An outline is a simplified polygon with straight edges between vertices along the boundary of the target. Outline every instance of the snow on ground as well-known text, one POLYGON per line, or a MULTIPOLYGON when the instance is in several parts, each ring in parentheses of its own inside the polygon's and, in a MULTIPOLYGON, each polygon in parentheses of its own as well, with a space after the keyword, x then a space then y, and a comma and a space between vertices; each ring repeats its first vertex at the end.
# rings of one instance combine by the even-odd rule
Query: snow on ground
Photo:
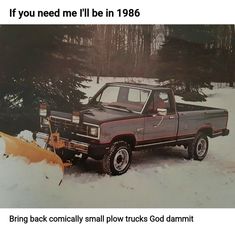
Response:
MULTIPOLYGON (((202 162, 196 161, 189 161, 184 159, 185 151, 182 147, 155 149, 147 151, 141 151, 133 153, 133 162, 129 171, 122 176, 110 177, 101 173, 101 163, 90 159, 84 164, 80 164, 66 170, 62 184, 59 186, 43 176, 43 171, 47 164, 28 164, 23 160, 18 158, 0 159, 0 206, 3 207, 162 207, 188 207, 192 208, 213 207, 235 207, 235 199, 234 195, 235 189, 235 143, 233 143, 235 132, 235 105, 234 100, 235 94, 235 90, 230 88, 220 88, 213 90, 204 90, 209 96, 207 102, 193 102, 202 105, 229 109, 229 118, 228 127, 230 130, 230 135, 226 137, 219 137, 214 139, 210 139, 210 143, 208 156, 202 162)), ((92 86, 87 91, 88 96, 92 96, 107 80, 112 82, 112 78, 105 79, 101 78, 100 84, 90 83, 92 86)), ((0 155, 5 146, 0 141, 0 155)), ((148 79, 142 82, 153 84, 153 80, 148 79)), ((114 81, 121 81, 120 77, 114 81)), ((57 171, 49 168, 52 172, 57 171)), ((178 102, 181 99, 177 97, 178 102)))
POLYGON ((52 189, 57 187, 59 182, 63 176, 60 167, 48 165, 46 162, 34 163, 29 164, 24 158, 12 157, 7 158, 0 158, 0 207, 32 207, 44 204, 46 206, 47 202, 46 200, 50 198, 53 199, 53 193, 52 189), (46 194, 46 198, 42 197, 46 194))
MULTIPOLYGON (((4 140, 0 138, 0 207, 24 207, 24 205, 33 204, 38 201, 40 194, 51 195, 51 188, 57 187, 60 182, 63 178, 63 173, 60 166, 54 165, 50 165, 44 161, 37 163, 31 163, 24 157, 14 157, 10 155, 9 157, 4 156, 5 150, 5 144, 4 140)), ((33 141, 32 133, 28 131, 22 131, 17 137, 29 142, 33 141)))

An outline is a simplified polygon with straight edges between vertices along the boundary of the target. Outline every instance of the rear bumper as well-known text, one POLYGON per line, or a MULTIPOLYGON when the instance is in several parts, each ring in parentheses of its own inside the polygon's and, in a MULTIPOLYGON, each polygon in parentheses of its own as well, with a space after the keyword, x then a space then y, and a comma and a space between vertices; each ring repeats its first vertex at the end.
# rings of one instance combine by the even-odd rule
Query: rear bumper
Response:
MULTIPOLYGON (((95 159, 102 159, 104 155, 109 149, 109 145, 107 144, 100 144, 88 143, 76 140, 71 140, 66 138, 60 137, 60 140, 63 142, 64 146, 63 148, 69 150, 73 151, 76 154, 85 154, 95 159)), ((46 143, 48 140, 49 135, 45 133, 39 132, 36 134, 36 138, 43 140, 46 143)))
POLYGON ((229 129, 224 129, 222 132, 222 136, 226 136, 229 135, 229 131, 230 133, 229 129))
POLYGON ((230 133, 229 129, 222 129, 224 130, 214 133, 213 132, 212 138, 214 138, 220 136, 225 136, 229 135, 229 131, 230 133))

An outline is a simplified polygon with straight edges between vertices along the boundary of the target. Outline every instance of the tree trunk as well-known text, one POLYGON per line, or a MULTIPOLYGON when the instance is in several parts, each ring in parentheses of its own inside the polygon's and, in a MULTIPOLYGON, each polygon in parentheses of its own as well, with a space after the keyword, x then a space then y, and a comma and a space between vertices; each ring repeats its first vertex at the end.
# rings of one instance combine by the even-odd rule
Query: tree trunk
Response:
POLYGON ((191 85, 190 81, 185 81, 185 92, 191 92, 191 85))
POLYGON ((100 77, 98 76, 97 76, 97 83, 98 85, 100 81, 100 77))

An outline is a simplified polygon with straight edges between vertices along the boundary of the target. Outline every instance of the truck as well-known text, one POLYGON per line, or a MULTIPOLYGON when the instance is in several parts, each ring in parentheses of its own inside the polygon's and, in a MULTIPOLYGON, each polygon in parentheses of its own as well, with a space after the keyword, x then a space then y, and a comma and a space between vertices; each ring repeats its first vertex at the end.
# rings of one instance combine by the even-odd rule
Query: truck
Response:
POLYGON ((52 149, 64 160, 68 160, 72 161, 75 157, 79 156, 84 160, 89 157, 98 160, 102 160, 103 171, 110 175, 120 175, 125 173, 129 168, 131 164, 133 152, 139 150, 152 147, 175 146, 184 146, 187 151, 187 158, 202 161, 207 155, 209 143, 208 138, 214 138, 220 136, 226 136, 230 133, 227 128, 228 118, 228 111, 224 109, 194 105, 176 102, 172 89, 160 87, 152 85, 131 83, 116 82, 106 84, 91 98, 86 106, 81 110, 76 110, 71 113, 55 111, 50 111, 45 103, 40 106, 40 130, 37 134, 37 137, 44 139, 48 148, 52 149))

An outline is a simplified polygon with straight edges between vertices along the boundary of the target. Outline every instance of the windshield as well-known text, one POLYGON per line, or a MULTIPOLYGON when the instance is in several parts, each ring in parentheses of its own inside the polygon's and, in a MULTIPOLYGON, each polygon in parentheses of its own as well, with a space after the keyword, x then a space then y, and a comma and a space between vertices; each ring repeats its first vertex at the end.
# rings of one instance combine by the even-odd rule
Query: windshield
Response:
POLYGON ((119 109, 127 111, 136 112, 141 112, 149 96, 150 92, 150 90, 141 89, 132 87, 125 86, 109 85, 97 95, 96 100, 97 103, 101 103, 104 106, 106 106, 110 108, 119 109))

